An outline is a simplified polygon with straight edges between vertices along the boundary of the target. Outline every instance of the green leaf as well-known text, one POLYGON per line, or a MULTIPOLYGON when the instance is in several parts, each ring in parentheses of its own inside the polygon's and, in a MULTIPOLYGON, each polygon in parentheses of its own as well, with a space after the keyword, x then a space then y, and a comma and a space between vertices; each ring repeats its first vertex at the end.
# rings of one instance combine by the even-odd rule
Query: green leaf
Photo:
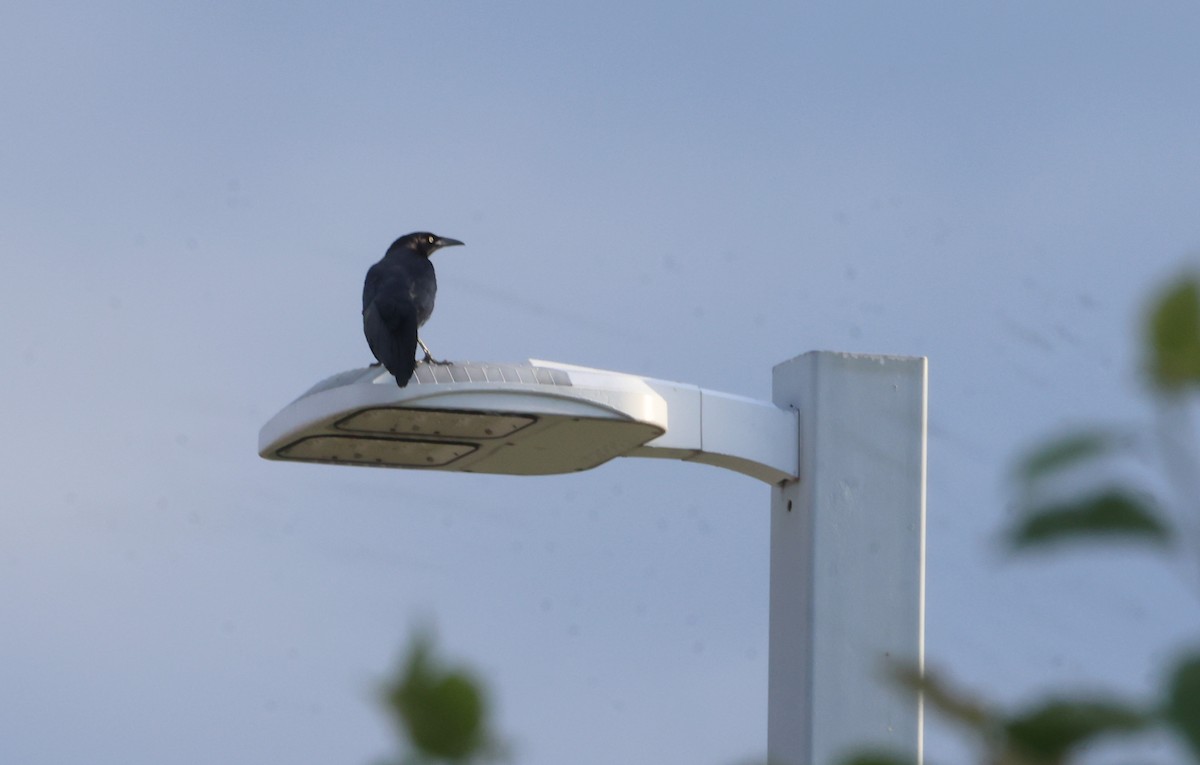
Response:
POLYGON ((1019 755, 1018 760, 1049 764, 1061 763, 1071 751, 1102 735, 1136 733, 1150 725, 1151 717, 1135 707, 1118 702, 1077 700, 1054 700, 1008 721, 1004 726, 1008 746, 1019 755))
POLYGON ((1163 544, 1170 542, 1170 531, 1156 516, 1146 501, 1123 490, 1114 488, 1091 496, 1035 508, 1010 532, 1010 545, 1017 549, 1025 549, 1042 545, 1078 539, 1100 537, 1117 537, 1136 538, 1163 544))
POLYGON ((1149 372, 1152 382, 1163 390, 1175 390, 1189 384, 1200 383, 1200 285, 1194 277, 1186 276, 1178 279, 1169 286, 1151 307, 1148 330, 1149 372))
POLYGON ((1196 759, 1200 762, 1200 654, 1183 661, 1175 671, 1170 681, 1167 700, 1164 715, 1169 723, 1187 743, 1196 759))
POLYGON ((487 709, 480 684, 463 670, 446 668, 433 658, 431 640, 427 635, 418 635, 412 643, 403 673, 385 692, 385 701, 415 750, 425 757, 456 762, 465 761, 482 753, 488 743, 485 721, 487 709))
POLYGON ((1032 481, 1050 472, 1064 468, 1085 459, 1093 457, 1108 451, 1121 443, 1119 435, 1109 432, 1098 431, 1073 434, 1050 442, 1038 448, 1022 460, 1018 466, 1018 476, 1025 481, 1032 481))
POLYGON ((991 716, 982 704, 965 693, 950 686, 928 670, 923 672, 917 667, 910 665, 893 670, 892 675, 896 682, 905 687, 921 692, 925 703, 949 720, 979 732, 985 731, 991 725, 991 716))

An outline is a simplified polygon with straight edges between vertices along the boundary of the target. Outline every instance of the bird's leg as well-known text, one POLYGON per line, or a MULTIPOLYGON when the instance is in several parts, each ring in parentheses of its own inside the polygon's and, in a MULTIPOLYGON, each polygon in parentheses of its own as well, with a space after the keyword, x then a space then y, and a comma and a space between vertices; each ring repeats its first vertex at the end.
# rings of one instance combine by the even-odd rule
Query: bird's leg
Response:
POLYGON ((424 357, 421 362, 425 363, 439 365, 449 365, 453 362, 434 359, 428 348, 420 338, 418 337, 417 341, 424 353, 424 357))

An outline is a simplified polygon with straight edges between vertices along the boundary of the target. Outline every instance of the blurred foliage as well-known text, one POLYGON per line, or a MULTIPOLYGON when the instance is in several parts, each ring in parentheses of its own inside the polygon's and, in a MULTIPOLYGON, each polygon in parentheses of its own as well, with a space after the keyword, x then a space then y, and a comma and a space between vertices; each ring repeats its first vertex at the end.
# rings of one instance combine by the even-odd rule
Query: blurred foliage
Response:
POLYGON ((1125 441, 1110 431, 1099 430, 1073 434, 1051 441, 1036 448, 1018 463, 1017 472, 1018 481, 1029 485, 1050 474, 1076 465, 1088 459, 1103 455, 1118 447, 1125 441))
POLYGON ((1200 652, 1195 655, 1184 659, 1172 674, 1162 714, 1166 720, 1187 744, 1195 761, 1200 763, 1200 652))
POLYGON ((1154 386, 1164 391, 1176 391, 1184 387, 1200 383, 1200 284, 1193 275, 1179 279, 1165 290, 1153 304, 1150 314, 1147 348, 1149 376, 1154 386))
POLYGON ((384 706, 410 749, 400 762, 406 765, 425 763, 470 763, 499 759, 500 748, 489 732, 487 702, 482 684, 472 673, 460 667, 447 666, 435 656, 433 636, 427 631, 421 631, 411 638, 407 656, 400 670, 383 690, 384 706))
POLYGON ((927 705, 949 721, 965 727, 969 732, 986 735, 995 727, 994 716, 981 702, 950 686, 931 671, 922 672, 916 667, 905 667, 894 672, 893 678, 898 685, 921 692, 927 705))
POLYGON ((1095 494, 1053 503, 1041 504, 1028 509, 1009 534, 1010 545, 1018 549, 1031 548, 1043 544, 1077 540, 1084 537, 1105 536, 1112 538, 1141 539, 1164 544, 1170 540, 1171 530, 1155 516, 1150 504, 1151 500, 1119 488, 1111 488, 1095 494))
MULTIPOLYGON (((1200 764, 1200 651, 1181 657, 1149 704, 1085 694, 1042 699, 1007 713, 953 688, 931 674, 910 670, 895 678, 901 686, 920 690, 930 711, 962 729, 976 742, 981 762, 990 765, 1066 765, 1078 759, 1081 751, 1101 740, 1140 735, 1152 728, 1175 734, 1194 763, 1200 764)), ((1018 462, 1014 471, 1017 518, 1004 536, 1011 551, 1020 552, 1063 542, 1150 541, 1163 551, 1179 552, 1169 544, 1181 534, 1160 510, 1160 501, 1146 492, 1113 481, 1104 461, 1116 458, 1131 441, 1114 429, 1098 428, 1047 441, 1018 462), (1061 489, 1069 478, 1090 471, 1110 482, 1098 489, 1070 491, 1064 498, 1061 489), (1044 489, 1058 485, 1057 495, 1044 489)), ((1144 334, 1146 379, 1152 403, 1178 403, 1181 397, 1200 388, 1200 278, 1188 273, 1166 286, 1150 303, 1144 334)), ((1164 469, 1173 500, 1192 514, 1200 514, 1200 498, 1164 469)), ((911 765, 912 759, 869 751, 844 760, 844 765, 911 765)), ((1160 446, 1165 459, 1190 459, 1178 443, 1164 441, 1160 446)), ((1173 409, 1170 417, 1186 416, 1186 409, 1173 409)), ((1200 471, 1200 465, 1188 464, 1188 472, 1200 471)))
POLYGON ((1151 725, 1151 716, 1124 703, 1091 699, 1052 699, 1003 722, 1003 740, 1005 748, 1001 762, 1055 764, 1065 762, 1068 756, 1100 736, 1138 732, 1151 725))
POLYGON ((1009 531, 1007 541, 1014 551, 1034 549, 1044 545, 1098 538, 1137 540, 1166 544, 1171 541, 1172 531, 1158 516, 1153 496, 1126 487, 1108 486, 1089 492, 1075 492, 1065 498, 1044 500, 1042 487, 1061 481, 1072 472, 1109 458, 1129 447, 1131 439, 1113 430, 1090 430, 1053 439, 1037 447, 1018 462, 1015 474, 1015 490, 1020 517, 1009 531))

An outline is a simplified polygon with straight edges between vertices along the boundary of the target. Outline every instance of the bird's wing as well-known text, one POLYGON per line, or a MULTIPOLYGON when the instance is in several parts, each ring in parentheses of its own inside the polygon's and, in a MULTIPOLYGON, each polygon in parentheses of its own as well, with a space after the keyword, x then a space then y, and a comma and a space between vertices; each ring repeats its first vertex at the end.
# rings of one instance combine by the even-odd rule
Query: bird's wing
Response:
POLYGON ((407 384, 415 369, 415 357, 417 345, 417 319, 415 307, 410 301, 390 299, 377 295, 365 308, 363 314, 365 336, 374 355, 393 375, 402 387, 407 384))
POLYGON ((384 269, 383 262, 381 261, 372 266, 368 271, 364 282, 362 310, 365 312, 374 299, 384 278, 384 269))

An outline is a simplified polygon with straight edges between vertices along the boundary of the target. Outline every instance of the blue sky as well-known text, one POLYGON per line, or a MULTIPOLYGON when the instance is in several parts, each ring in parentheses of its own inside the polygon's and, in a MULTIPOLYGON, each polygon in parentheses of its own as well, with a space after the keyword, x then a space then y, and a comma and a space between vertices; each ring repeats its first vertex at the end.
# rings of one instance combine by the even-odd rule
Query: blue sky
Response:
MULTIPOLYGON (((448 652, 470 658, 492 681, 501 724, 524 763, 735 762, 765 753, 767 488, 701 465, 625 460, 579 476, 521 479, 264 463, 254 453, 260 424, 319 378, 370 361, 358 314, 362 274, 398 234, 424 228, 468 242, 438 256, 439 308, 423 335, 439 356, 478 360, 547 359, 625 371, 768 399, 772 365, 814 348, 930 357, 927 656, 961 681, 1013 702, 1049 688, 1107 684, 1136 693, 1149 688, 1172 650, 1200 627, 1194 596, 1172 569, 1136 549, 1008 563, 998 552, 1007 465, 1033 439, 1093 419, 1142 423, 1135 326, 1147 291, 1195 260, 1200 169, 1200 13, 1186 3, 762 4, 209 3, 11 3, 0 14, 0 233, 6 489, 0 536, 0 759, 6 762, 369 763, 390 752, 393 738, 371 697, 413 624, 434 621, 448 652)), ((962 753, 954 736, 931 724, 930 760, 947 762, 962 753)))

